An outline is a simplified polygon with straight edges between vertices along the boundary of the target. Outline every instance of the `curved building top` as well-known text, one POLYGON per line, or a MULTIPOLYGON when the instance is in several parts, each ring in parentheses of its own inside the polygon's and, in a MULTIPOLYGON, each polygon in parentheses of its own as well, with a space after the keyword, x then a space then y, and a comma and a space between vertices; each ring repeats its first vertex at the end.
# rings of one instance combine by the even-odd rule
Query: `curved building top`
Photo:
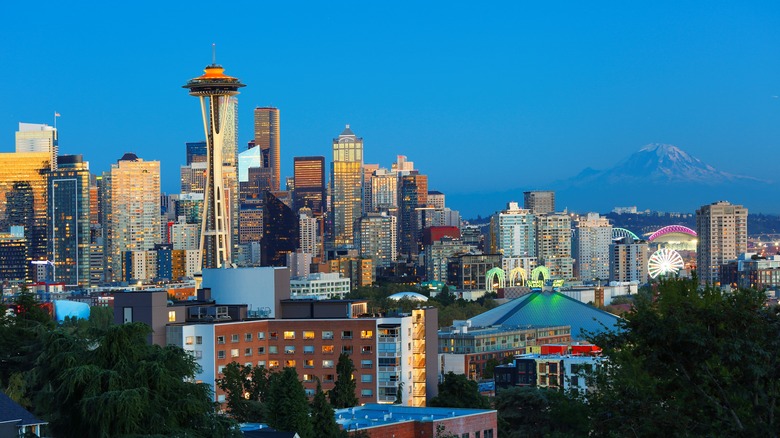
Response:
POLYGON ((233 95, 238 94, 237 88, 246 86, 238 78, 232 77, 224 74, 224 69, 221 65, 211 64, 204 69, 204 74, 187 82, 187 83, 181 87, 190 89, 192 95, 207 94, 218 94, 233 95))

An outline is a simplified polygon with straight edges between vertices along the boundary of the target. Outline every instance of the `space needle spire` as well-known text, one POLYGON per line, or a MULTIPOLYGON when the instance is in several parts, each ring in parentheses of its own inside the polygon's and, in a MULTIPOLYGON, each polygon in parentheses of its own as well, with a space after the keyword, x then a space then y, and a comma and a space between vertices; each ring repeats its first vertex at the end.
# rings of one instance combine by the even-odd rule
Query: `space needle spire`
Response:
POLYGON ((212 46, 212 64, 205 68, 204 74, 187 82, 183 87, 190 90, 189 94, 200 99, 207 149, 207 170, 204 203, 204 208, 202 216, 200 244, 201 268, 219 268, 231 266, 231 221, 228 215, 228 194, 224 183, 222 167, 223 161, 222 153, 227 129, 224 125, 227 118, 228 99, 240 93, 238 89, 245 86, 236 78, 225 75, 223 67, 216 64, 215 50, 212 46))

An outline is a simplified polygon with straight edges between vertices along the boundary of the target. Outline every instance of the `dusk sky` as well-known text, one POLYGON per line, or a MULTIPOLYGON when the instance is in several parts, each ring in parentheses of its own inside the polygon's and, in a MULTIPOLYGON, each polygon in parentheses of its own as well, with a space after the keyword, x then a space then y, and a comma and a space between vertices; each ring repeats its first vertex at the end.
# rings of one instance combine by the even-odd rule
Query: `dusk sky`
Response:
POLYGON ((649 143, 671 143, 721 170, 775 180, 780 132, 780 2, 539 2, 275 2, 98 2, 90 7, 61 2, 9 2, 3 5, 0 54, 4 104, 0 105, 0 151, 12 151, 18 122, 53 124, 53 113, 59 111, 60 153, 81 153, 97 174, 128 151, 144 159, 162 161, 162 191, 177 193, 179 170, 185 159, 184 142, 203 139, 199 102, 180 87, 211 62, 211 43, 217 44, 217 62, 247 85, 239 96, 240 152, 253 137, 252 108, 271 105, 281 109, 282 174, 291 176, 293 156, 322 155, 330 162, 332 140, 348 122, 365 143, 365 161, 388 168, 398 154, 405 155, 429 178, 430 189, 452 194, 545 188, 546 183, 575 175, 586 167, 607 168, 649 143))

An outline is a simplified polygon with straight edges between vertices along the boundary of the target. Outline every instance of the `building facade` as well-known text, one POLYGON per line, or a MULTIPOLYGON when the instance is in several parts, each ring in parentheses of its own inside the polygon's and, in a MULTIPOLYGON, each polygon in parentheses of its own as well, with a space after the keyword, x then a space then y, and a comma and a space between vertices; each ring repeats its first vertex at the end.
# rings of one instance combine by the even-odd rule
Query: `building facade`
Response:
POLYGON ((607 280, 610 275, 610 246, 612 242, 612 226, 607 218, 600 217, 598 213, 588 213, 586 217, 581 217, 577 223, 575 230, 573 250, 574 265, 575 271, 574 275, 582 281, 607 280))
POLYGON ((536 218, 536 253, 538 264, 548 267, 551 277, 565 280, 573 278, 573 259, 571 255, 572 229, 570 217, 565 214, 539 214, 536 218))
POLYGON ((352 247, 354 243, 354 222, 362 215, 363 139, 357 137, 347 125, 344 131, 333 142, 333 159, 331 173, 331 195, 332 231, 333 247, 352 247))
POLYGON ((375 268, 392 267, 397 258, 396 235, 397 226, 396 223, 396 218, 383 213, 369 213, 357 220, 355 234, 355 245, 359 255, 365 258, 371 258, 375 268))
POLYGON ((524 193, 524 209, 529 210, 534 214, 549 214, 555 212, 555 191, 528 191, 524 193))
POLYGON ((697 251, 697 269, 700 282, 714 284, 720 283, 720 267, 730 261, 736 260, 739 255, 747 251, 747 224, 748 210, 741 205, 733 205, 725 201, 721 201, 703 206, 696 210, 696 232, 698 236, 697 251))

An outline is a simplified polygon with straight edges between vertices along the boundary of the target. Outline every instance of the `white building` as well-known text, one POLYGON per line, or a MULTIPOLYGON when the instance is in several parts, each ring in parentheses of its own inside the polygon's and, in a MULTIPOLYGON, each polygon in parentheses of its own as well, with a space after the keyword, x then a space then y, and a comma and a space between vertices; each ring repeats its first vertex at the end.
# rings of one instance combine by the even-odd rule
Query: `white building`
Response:
POLYGON ((174 250, 199 250, 199 224, 187 224, 184 216, 180 216, 177 223, 170 226, 170 240, 174 250))
POLYGON ((610 246, 612 242, 612 226, 607 218, 600 217, 598 213, 589 213, 585 216, 580 218, 575 229, 575 236, 573 248, 573 255, 575 262, 575 276, 581 280, 587 282, 597 279, 606 280, 610 275, 610 246))
POLYGON ((572 240, 571 219, 567 214, 550 214, 536 215, 536 255, 539 265, 543 265, 549 269, 551 277, 566 280, 573 278, 573 259, 571 255, 571 244, 572 240))
MULTIPOLYGON (((299 247, 302 252, 310 254, 313 256, 319 254, 318 247, 318 236, 317 232, 318 228, 318 220, 310 215, 312 214, 300 213, 299 216, 299 247)), ((307 209, 309 213, 311 213, 311 209, 307 209)))
POLYGON ((536 240, 535 217, 530 210, 520 209, 517 202, 508 202, 507 209, 491 217, 490 234, 490 253, 500 254, 504 257, 534 257, 536 253, 536 240))
POLYGON ((290 278, 290 289, 292 298, 309 298, 322 299, 343 298, 350 290, 350 278, 341 278, 340 273, 314 273, 302 277, 290 278))
POLYGON ((643 284, 648 281, 648 244, 643 241, 636 242, 629 239, 622 239, 622 241, 614 242, 609 248, 610 261, 609 259, 610 271, 609 280, 620 282, 637 282, 643 284))
POLYGON ((19 130, 16 132, 15 143, 17 153, 28 152, 45 152, 50 153, 52 170, 57 169, 58 140, 57 129, 45 124, 19 123, 19 130))
POLYGON ((358 220, 355 227, 355 245, 358 251, 359 256, 372 259, 374 267, 391 267, 397 258, 397 224, 396 217, 388 215, 384 213, 369 213, 358 220))

